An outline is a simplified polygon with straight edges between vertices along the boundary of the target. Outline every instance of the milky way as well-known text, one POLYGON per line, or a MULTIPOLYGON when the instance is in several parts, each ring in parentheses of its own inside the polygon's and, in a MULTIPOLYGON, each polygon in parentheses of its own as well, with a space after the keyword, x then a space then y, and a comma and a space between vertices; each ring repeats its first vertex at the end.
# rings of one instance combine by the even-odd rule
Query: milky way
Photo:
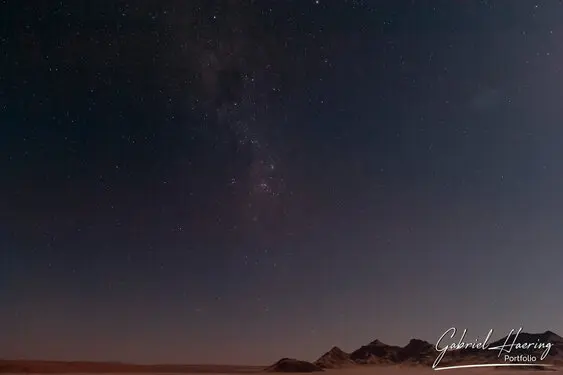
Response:
POLYGON ((222 134, 216 148, 232 150, 228 155, 231 168, 226 174, 224 182, 232 190, 237 192, 238 206, 251 221, 258 221, 265 215, 275 215, 277 202, 286 192, 286 182, 280 171, 282 161, 272 145, 271 130, 270 102, 277 93, 279 82, 278 70, 283 69, 283 62, 278 59, 280 45, 257 32, 253 14, 233 1, 230 5, 231 15, 221 19, 221 28, 214 27, 213 23, 219 20, 213 17, 209 20, 210 24, 202 26, 196 44, 202 51, 194 65, 206 98, 206 111, 212 112, 222 134), (218 42, 218 36, 223 30, 231 31, 218 42), (276 48, 267 48, 271 44, 276 48))

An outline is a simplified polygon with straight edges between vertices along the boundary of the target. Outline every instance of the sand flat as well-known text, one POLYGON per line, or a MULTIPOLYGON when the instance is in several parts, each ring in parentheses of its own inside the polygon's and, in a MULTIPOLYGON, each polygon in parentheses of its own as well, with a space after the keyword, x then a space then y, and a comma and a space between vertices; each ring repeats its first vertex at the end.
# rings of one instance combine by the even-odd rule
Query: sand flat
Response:
MULTIPOLYGON (((432 375, 516 375, 541 375, 542 373, 546 375, 552 372, 562 372, 563 367, 557 367, 549 368, 546 374, 544 371, 521 369, 485 368, 469 368, 434 371, 431 367, 421 366, 391 365, 387 366, 377 365, 364 365, 354 367, 338 369, 328 369, 323 372, 327 375, 432 375)), ((136 375, 140 374, 161 375, 169 375, 172 373, 204 373, 209 375, 250 373, 255 374, 267 374, 272 375, 272 372, 266 372, 262 371, 263 367, 259 366, 240 366, 210 365, 183 365, 174 368, 175 371, 167 371, 169 370, 151 372, 147 371, 135 371, 127 372, 123 371, 93 372, 57 372, 29 371, 3 372, 3 374, 12 375, 16 375, 36 373, 63 373, 66 375, 90 375, 95 373, 97 375, 109 375, 118 373, 121 375, 136 375)))

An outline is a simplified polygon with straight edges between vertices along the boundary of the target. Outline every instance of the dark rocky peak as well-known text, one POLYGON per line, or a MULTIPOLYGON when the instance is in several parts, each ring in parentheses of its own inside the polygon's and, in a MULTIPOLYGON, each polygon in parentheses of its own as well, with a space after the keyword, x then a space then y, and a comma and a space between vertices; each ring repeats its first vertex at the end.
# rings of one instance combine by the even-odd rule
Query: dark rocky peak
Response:
POLYGON ((295 359, 291 358, 282 358, 274 364, 265 369, 266 372, 313 372, 324 371, 323 369, 316 365, 312 363, 305 361, 295 359))
POLYGON ((373 341, 368 344, 368 346, 389 346, 377 339, 373 341))

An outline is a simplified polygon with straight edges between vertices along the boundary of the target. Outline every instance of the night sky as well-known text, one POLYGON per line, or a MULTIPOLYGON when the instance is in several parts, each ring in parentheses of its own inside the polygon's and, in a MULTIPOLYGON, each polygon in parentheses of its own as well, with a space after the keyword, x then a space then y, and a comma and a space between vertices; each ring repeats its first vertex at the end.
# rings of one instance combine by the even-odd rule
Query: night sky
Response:
POLYGON ((131 361, 135 362, 267 364, 285 356, 313 360, 335 345, 350 351, 375 339, 403 346, 413 336, 433 342, 449 327, 469 328, 468 337, 484 336, 491 327, 502 337, 512 328, 563 333, 563 126, 563 29, 562 1, 389 1, 333 0, 127 1, 95 0, 40 2, 1 1, 0 10, 0 358, 131 361))

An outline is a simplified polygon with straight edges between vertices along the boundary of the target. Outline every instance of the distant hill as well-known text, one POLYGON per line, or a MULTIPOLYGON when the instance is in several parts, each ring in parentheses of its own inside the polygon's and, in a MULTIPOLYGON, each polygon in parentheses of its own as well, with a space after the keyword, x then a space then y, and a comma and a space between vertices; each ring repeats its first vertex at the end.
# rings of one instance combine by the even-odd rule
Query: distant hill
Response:
MULTIPOLYGON (((411 339, 407 345, 403 347, 388 345, 378 340, 374 340, 368 344, 364 345, 350 353, 349 360, 357 365, 394 364, 431 366, 439 354, 433 344, 419 339, 411 339)), ((557 365, 563 365, 563 338, 551 331, 540 333, 530 333, 520 332, 517 339, 516 343, 552 343, 548 357, 542 362, 557 365)), ((493 363, 498 360, 498 351, 474 349, 463 349, 448 352, 441 362, 441 365, 450 365, 484 363, 493 363)), ((340 363, 346 363, 346 353, 335 347, 333 353, 327 351, 316 363, 325 368, 333 368, 338 367, 340 363)), ((512 349, 510 356, 522 354, 540 356, 544 349, 532 350, 518 350, 512 349)), ((489 344, 489 347, 501 346, 505 343, 507 336, 489 344)), ((530 369, 546 369, 543 367, 530 365, 530 369)), ((515 338, 513 334, 506 344, 511 344, 515 338)))
MULTIPOLYGON (((546 362, 558 364, 563 362, 563 337, 560 336, 551 331, 546 331, 542 333, 531 333, 521 332, 518 336, 515 342, 516 344, 520 343, 551 343, 552 345, 547 357, 544 361, 546 362)), ((521 349, 523 350, 513 349, 509 355, 532 354, 539 358, 545 349, 521 349)), ((490 347, 500 346, 505 344, 509 345, 514 342, 514 334, 509 337, 507 336, 491 343, 490 347)))
MULTIPOLYGON (((540 342, 545 343, 549 342, 557 346, 563 346, 563 337, 560 336, 551 331, 546 331, 542 333, 532 333, 520 332, 517 338, 516 343, 521 343, 540 342)), ((506 336, 490 344, 491 347, 503 345, 507 341, 508 336, 506 336)), ((514 334, 512 334, 508 340, 509 344, 513 342, 514 338, 514 334)))
MULTIPOLYGON (((548 355, 541 363, 548 364, 559 365, 563 364, 563 338, 551 331, 547 331, 542 333, 532 333, 520 332, 515 342, 514 341, 515 334, 508 335, 498 340, 488 343, 489 348, 515 343, 551 343, 552 345, 548 355)), ((469 348, 450 352, 446 355, 440 365, 450 365, 499 362, 499 351, 493 350, 489 350, 473 349, 469 348)), ((513 348, 509 353, 503 353, 511 356, 524 355, 532 355, 539 358, 545 349, 520 349, 513 348)), ((545 367, 529 365, 531 367, 520 367, 520 369, 529 369, 546 370, 545 367)))
POLYGON ((409 343, 404 347, 399 350, 398 357, 398 362, 403 363, 419 365, 432 365, 436 358, 438 353, 433 345, 428 342, 422 340, 416 339, 411 339, 409 343))
POLYGON ((368 344, 361 347, 350 354, 350 358, 355 362, 359 364, 383 364, 398 363, 398 355, 402 347, 388 345, 378 340, 374 340, 368 344))
POLYGON ((347 366, 355 365, 356 363, 351 359, 349 354, 343 351, 339 348, 335 346, 330 350, 324 354, 318 359, 313 363, 321 368, 329 369, 346 367, 347 366))
POLYGON ((312 372, 319 372, 324 370, 318 366, 312 363, 305 361, 295 359, 291 358, 283 358, 279 360, 279 361, 265 369, 266 372, 295 372, 299 373, 312 372))

